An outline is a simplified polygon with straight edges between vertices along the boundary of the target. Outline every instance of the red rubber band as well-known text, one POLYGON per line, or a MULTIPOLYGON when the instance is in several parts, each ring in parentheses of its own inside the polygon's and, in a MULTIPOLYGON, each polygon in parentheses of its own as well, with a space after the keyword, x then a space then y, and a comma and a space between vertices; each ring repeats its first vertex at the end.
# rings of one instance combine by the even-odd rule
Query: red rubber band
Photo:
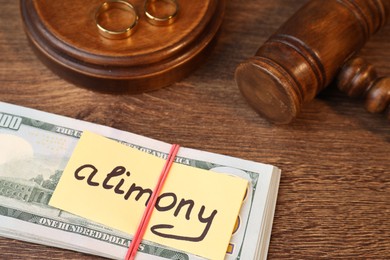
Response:
POLYGON ((131 243, 126 255, 125 260, 134 260, 140 243, 145 232, 150 219, 158 197, 164 184, 169 172, 180 146, 176 144, 173 144, 169 153, 168 157, 160 175, 159 179, 153 192, 139 224, 136 232, 131 243))

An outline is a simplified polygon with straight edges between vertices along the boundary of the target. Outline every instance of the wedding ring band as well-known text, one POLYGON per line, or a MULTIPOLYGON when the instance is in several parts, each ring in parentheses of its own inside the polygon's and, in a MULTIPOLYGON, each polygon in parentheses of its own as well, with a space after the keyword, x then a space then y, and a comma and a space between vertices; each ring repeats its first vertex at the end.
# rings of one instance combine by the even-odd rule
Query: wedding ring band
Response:
POLYGON ((121 0, 108 0, 102 4, 98 9, 95 15, 95 20, 100 34, 105 37, 111 39, 123 39, 129 37, 134 31, 139 19, 138 15, 133 5, 125 1, 121 0), (109 29, 102 25, 103 17, 104 13, 113 9, 118 9, 129 13, 131 17, 135 17, 131 21, 129 25, 125 29, 115 30, 109 29))
POLYGON ((168 25, 172 24, 175 20, 177 16, 179 10, 179 6, 177 1, 175 0, 147 0, 145 1, 144 10, 145 14, 148 20, 151 24, 160 26, 161 25, 168 25), (166 7, 171 6, 170 10, 166 13, 161 12, 161 8, 165 5, 166 7))

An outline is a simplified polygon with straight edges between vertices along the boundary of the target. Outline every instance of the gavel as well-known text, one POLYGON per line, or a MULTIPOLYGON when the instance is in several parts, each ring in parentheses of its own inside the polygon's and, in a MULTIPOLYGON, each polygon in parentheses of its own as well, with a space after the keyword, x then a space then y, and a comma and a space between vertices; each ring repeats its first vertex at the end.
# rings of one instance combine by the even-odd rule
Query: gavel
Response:
POLYGON ((319 92, 325 88, 338 76, 339 88, 351 96, 366 95, 366 108, 372 112, 380 112, 390 107, 390 78, 378 78, 372 66, 360 58, 352 59, 355 54, 362 48, 369 38, 385 25, 390 15, 390 0, 310 0, 277 30, 258 50, 255 55, 237 66, 235 74, 235 80, 242 94, 257 112, 273 123, 284 124, 290 123, 299 113, 303 104, 313 99, 319 92))

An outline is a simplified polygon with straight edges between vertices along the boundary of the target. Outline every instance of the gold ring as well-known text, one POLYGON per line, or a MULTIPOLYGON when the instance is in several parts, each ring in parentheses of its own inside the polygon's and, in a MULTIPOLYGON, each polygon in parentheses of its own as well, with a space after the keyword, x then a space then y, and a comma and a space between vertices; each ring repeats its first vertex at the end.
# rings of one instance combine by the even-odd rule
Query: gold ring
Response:
POLYGON ((149 22, 154 25, 168 25, 172 24, 175 20, 177 16, 179 10, 179 6, 177 1, 175 0, 147 0, 145 1, 144 10, 145 14, 149 22))
POLYGON ((139 19, 138 15, 133 5, 125 1, 121 0, 108 0, 102 4, 98 9, 95 16, 95 20, 100 34, 105 37, 111 39, 123 39, 129 37, 134 31, 139 19), (111 27, 108 23, 113 20, 109 15, 108 11, 115 9, 127 12, 126 18, 131 18, 129 23, 126 22, 126 28, 117 29, 111 29, 111 27))

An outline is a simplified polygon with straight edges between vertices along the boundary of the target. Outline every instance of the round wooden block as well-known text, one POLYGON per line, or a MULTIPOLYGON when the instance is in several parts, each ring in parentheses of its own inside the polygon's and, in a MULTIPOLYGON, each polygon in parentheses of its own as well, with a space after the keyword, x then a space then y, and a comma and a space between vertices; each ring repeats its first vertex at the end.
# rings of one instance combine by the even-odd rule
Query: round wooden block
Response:
MULTIPOLYGON (((177 18, 171 25, 157 26, 149 23, 144 12, 144 1, 134 0, 130 2, 138 13, 139 19, 135 32, 129 37, 124 39, 107 39, 100 34, 96 24, 95 15, 100 6, 105 1, 97 0, 82 1, 78 0, 57 1, 47 0, 20 0, 21 13, 28 38, 37 54, 46 65, 60 76, 76 84, 105 91, 118 91, 141 92, 160 88, 171 84, 181 79, 194 70, 199 62, 206 58, 215 37, 222 22, 225 6, 225 0, 219 0, 178 1, 179 9, 177 18)), ((119 15, 113 23, 121 22, 119 15)))

